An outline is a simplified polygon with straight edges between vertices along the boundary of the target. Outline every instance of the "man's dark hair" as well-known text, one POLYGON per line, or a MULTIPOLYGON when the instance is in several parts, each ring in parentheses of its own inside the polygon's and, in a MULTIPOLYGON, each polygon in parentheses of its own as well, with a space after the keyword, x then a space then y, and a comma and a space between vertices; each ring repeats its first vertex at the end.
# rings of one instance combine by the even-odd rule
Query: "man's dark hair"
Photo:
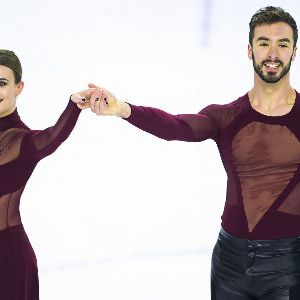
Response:
POLYGON ((255 27, 258 25, 267 24, 271 24, 279 22, 284 22, 291 26, 291 27, 293 31, 293 36, 294 42, 293 49, 294 47, 295 49, 298 38, 298 31, 296 22, 292 16, 281 8, 272 6, 269 6, 262 8, 259 10, 253 15, 249 24, 250 29, 249 34, 249 42, 252 47, 253 45, 253 40, 255 27))

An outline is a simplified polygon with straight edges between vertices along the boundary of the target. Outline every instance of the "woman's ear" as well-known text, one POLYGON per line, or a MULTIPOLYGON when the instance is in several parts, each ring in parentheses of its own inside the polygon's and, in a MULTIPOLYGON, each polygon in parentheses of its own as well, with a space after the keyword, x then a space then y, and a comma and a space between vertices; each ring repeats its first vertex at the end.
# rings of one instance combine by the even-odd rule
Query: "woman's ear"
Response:
POLYGON ((24 83, 25 82, 21 81, 20 82, 16 84, 16 96, 20 95, 20 94, 22 91, 24 87, 24 83))

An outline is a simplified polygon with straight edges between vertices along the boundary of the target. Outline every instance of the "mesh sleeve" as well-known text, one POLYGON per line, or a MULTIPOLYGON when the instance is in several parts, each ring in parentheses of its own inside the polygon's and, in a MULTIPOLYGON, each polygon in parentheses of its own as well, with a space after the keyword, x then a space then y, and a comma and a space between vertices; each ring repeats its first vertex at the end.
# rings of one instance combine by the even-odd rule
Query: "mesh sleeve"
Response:
POLYGON ((131 108, 131 115, 126 119, 128 122, 142 130, 165 140, 177 140, 191 142, 202 141, 211 138, 215 138, 218 133, 218 124, 209 116, 201 113, 201 111, 197 114, 181 114, 173 115, 156 108, 140 106, 129 104, 131 108))
POLYGON ((60 146, 62 142, 68 138, 74 127, 81 111, 73 101, 69 100, 68 104, 64 111, 59 118, 55 125, 45 129, 46 130, 31 130, 24 138, 24 148, 25 154, 29 155, 35 159, 35 160, 39 160, 51 154, 60 146))

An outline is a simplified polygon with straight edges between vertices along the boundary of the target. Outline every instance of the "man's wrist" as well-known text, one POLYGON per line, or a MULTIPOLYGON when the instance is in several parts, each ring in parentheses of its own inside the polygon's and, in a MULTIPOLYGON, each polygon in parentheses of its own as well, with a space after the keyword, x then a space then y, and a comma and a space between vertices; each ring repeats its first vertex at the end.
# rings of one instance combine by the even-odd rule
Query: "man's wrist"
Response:
POLYGON ((131 114, 131 108, 129 104, 125 102, 120 101, 120 112, 119 117, 124 118, 128 118, 131 114))

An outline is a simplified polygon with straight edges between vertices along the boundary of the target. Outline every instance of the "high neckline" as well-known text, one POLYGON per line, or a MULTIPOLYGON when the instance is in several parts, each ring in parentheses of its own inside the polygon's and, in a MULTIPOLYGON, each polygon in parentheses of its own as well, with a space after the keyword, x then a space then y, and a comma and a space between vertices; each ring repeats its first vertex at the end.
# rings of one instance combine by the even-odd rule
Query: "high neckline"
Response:
POLYGON ((286 114, 280 115, 267 115, 263 114, 252 107, 249 96, 248 91, 245 95, 246 100, 247 104, 253 113, 262 118, 269 119, 282 119, 290 117, 294 112, 295 111, 299 101, 299 94, 294 88, 295 92, 295 96, 296 94, 295 101, 291 109, 286 114))
POLYGON ((18 113, 17 108, 10 114, 0 118, 0 131, 3 131, 10 128, 17 127, 23 127, 24 125, 20 118, 19 114, 18 113))

